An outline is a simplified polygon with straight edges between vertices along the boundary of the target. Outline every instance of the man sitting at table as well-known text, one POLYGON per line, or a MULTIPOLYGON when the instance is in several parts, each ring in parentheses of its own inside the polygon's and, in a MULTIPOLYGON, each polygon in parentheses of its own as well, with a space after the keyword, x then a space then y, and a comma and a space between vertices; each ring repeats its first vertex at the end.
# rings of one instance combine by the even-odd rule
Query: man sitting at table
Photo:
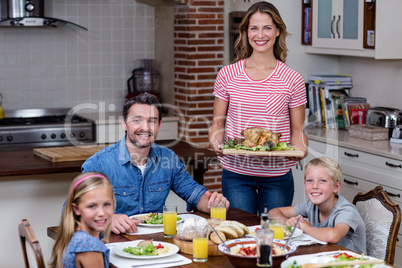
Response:
POLYGON ((210 209, 210 202, 217 200, 225 200, 228 209, 229 203, 223 195, 216 192, 211 193, 203 186, 194 181, 176 155, 172 150, 154 143, 161 126, 162 108, 156 97, 150 94, 144 93, 127 101, 123 108, 123 119, 122 124, 126 134, 121 140, 88 158, 82 166, 82 172, 96 171, 104 173, 110 180, 113 186, 117 204, 114 216, 112 220, 112 230, 115 234, 138 231, 136 226, 139 222, 128 217, 135 214, 153 212, 162 212, 168 193, 172 190, 189 204, 201 211, 209 213, 210 209))

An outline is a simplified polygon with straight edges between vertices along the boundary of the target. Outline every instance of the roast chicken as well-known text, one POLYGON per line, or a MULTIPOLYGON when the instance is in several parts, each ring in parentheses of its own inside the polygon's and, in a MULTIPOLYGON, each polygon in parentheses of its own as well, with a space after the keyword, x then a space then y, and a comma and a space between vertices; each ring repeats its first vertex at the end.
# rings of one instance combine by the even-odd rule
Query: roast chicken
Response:
POLYGON ((252 127, 244 130, 240 133, 246 138, 243 140, 241 140, 241 144, 245 146, 251 147, 256 146, 258 145, 263 146, 268 144, 270 148, 277 146, 279 142, 279 138, 281 137, 281 133, 275 133, 268 130, 264 128, 258 127, 252 127))

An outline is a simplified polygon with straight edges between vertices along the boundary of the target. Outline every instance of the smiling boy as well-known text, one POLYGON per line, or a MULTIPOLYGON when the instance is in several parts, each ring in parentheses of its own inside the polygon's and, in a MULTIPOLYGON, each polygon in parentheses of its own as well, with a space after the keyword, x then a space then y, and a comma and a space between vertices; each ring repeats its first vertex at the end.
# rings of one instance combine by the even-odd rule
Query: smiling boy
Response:
POLYGON ((336 243, 341 246, 360 253, 366 253, 366 230, 365 225, 356 207, 338 193, 341 185, 342 172, 340 166, 332 159, 325 157, 320 157, 311 160, 306 166, 304 177, 305 190, 308 200, 294 206, 275 208, 268 212, 271 217, 282 217, 286 219, 286 225, 294 226, 300 216, 309 220, 301 219, 299 228, 305 233, 325 242, 332 243, 336 243))

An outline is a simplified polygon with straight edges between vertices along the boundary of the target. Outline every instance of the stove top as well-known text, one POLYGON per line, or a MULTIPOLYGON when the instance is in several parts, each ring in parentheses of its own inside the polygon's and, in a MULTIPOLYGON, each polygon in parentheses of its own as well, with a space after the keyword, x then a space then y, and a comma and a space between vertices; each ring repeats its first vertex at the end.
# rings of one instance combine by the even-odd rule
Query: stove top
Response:
MULTIPOLYGON (((66 117, 65 115, 62 115, 58 116, 45 116, 41 117, 19 118, 8 118, 0 119, 0 127, 5 126, 11 126, 28 125, 32 125, 53 124, 64 124, 65 122, 66 117)), ((87 122, 88 122, 88 120, 84 118, 75 115, 68 122, 74 123, 87 122)))
POLYGON ((65 108, 57 109, 23 109, 19 110, 5 111, 5 118, 0 119, 0 146, 56 146, 76 144, 77 145, 92 143, 94 142, 94 124, 87 119, 76 115, 68 115, 70 109, 65 108))

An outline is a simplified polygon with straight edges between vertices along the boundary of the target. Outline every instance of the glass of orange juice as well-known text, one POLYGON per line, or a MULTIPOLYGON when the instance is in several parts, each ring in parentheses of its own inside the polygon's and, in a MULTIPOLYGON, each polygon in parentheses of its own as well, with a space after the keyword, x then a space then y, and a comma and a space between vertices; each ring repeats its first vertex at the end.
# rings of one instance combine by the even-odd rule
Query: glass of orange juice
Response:
POLYGON ((193 230, 193 261, 196 262, 207 262, 208 260, 208 236, 209 232, 204 229, 196 228, 194 225, 193 230))
POLYGON ((271 229, 274 233, 274 239, 284 240, 285 222, 286 221, 282 218, 278 217, 270 217, 269 220, 269 229, 271 229))
POLYGON ((210 214, 211 218, 215 217, 223 220, 226 220, 226 201, 222 201, 215 201, 211 202, 210 214))
POLYGON ((163 219, 164 233, 164 237, 167 238, 173 238, 176 233, 177 221, 177 206, 173 205, 164 205, 163 210, 163 219))

